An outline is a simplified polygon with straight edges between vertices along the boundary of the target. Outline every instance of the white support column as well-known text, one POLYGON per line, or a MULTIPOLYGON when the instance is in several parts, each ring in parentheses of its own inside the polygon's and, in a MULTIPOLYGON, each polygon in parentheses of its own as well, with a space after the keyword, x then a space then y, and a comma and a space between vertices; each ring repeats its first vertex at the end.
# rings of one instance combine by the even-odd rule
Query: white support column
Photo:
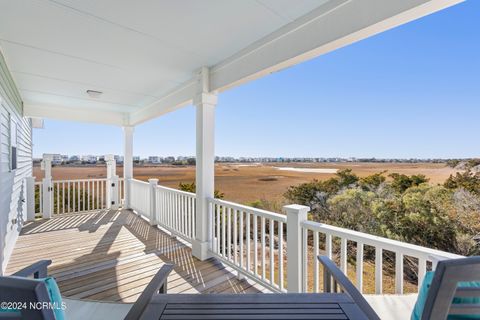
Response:
POLYGON ((201 260, 209 259, 209 255, 211 226, 210 215, 208 211, 208 199, 214 197, 214 159, 215 155, 214 151, 215 107, 217 103, 217 95, 209 92, 209 72, 208 68, 204 67, 198 72, 196 96, 194 98, 194 104, 196 107, 196 211, 197 209, 195 222, 196 234, 196 238, 193 242, 192 249, 192 255, 201 260))
POLYGON ((106 197, 106 205, 107 209, 111 209, 115 210, 118 209, 118 177, 116 174, 116 163, 114 155, 105 155, 105 159, 107 166, 107 174, 106 197))
POLYGON ((287 262, 287 289, 289 293, 298 293, 302 292, 302 271, 303 255, 306 249, 302 248, 302 233, 301 222, 307 220, 307 215, 310 210, 309 206, 295 205, 288 205, 283 207, 287 215, 287 262))
POLYGON ((130 179, 133 179, 133 139, 134 127, 130 126, 125 126, 127 127, 123 127, 124 135, 124 208, 129 209, 130 207, 130 179))
POLYGON ((43 192, 42 201, 43 209, 42 207, 43 218, 48 219, 52 217, 53 209, 53 192, 51 170, 53 155, 51 154, 43 154, 43 159, 41 165, 41 169, 44 170, 44 177, 42 181, 42 194, 43 192))
POLYGON ((25 180, 26 196, 26 200, 27 214, 26 221, 34 221, 35 219, 35 177, 26 177, 25 180))

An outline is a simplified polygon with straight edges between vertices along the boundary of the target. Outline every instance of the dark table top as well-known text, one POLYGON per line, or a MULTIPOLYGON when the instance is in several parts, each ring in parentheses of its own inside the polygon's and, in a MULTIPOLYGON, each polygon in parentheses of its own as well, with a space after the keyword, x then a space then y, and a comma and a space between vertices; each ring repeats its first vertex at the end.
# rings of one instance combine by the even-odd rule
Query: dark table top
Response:
POLYGON ((210 294, 206 295, 198 294, 161 294, 154 297, 146 310, 142 319, 250 319, 337 319, 369 319, 347 294, 339 293, 323 293, 321 294, 210 294))

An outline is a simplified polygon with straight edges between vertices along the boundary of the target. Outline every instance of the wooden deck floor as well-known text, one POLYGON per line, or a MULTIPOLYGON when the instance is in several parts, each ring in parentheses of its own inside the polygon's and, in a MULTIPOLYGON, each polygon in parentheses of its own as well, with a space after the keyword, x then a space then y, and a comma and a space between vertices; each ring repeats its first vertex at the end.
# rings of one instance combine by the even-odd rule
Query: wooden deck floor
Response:
POLYGON ((170 262, 175 264, 175 268, 168 280, 168 291, 175 293, 245 293, 260 292, 257 288, 245 280, 240 280, 220 263, 213 259, 202 262, 192 257, 190 248, 157 228, 152 227, 145 221, 129 211, 108 211, 104 210, 89 213, 60 215, 48 220, 36 221, 25 225, 17 242, 7 268, 7 275, 41 259, 49 259, 53 261, 48 273, 55 277, 64 296, 75 298, 109 301, 134 302, 139 295, 163 263, 170 262))

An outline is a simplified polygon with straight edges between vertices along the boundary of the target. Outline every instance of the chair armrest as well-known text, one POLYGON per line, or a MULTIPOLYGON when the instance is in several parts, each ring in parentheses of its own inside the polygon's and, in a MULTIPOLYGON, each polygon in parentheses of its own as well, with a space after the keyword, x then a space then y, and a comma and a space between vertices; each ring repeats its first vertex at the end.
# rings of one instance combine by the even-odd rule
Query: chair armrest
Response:
POLYGON ((330 279, 333 278, 340 286, 343 292, 349 295, 358 307, 367 315, 368 319, 376 319, 380 320, 380 318, 358 290, 342 271, 326 256, 318 256, 318 259, 322 265, 324 269, 324 291, 328 293, 332 292, 330 279))
POLYGON ((133 320, 140 319, 143 313, 147 307, 151 300, 154 295, 161 293, 167 293, 167 280, 168 276, 175 266, 172 264, 166 264, 162 266, 162 267, 153 278, 141 294, 128 313, 125 318, 125 320, 133 320))
POLYGON ((12 276, 25 277, 29 277, 33 276, 33 278, 42 278, 47 277, 47 267, 53 262, 50 260, 41 260, 37 262, 20 270, 13 274, 12 275, 12 276))

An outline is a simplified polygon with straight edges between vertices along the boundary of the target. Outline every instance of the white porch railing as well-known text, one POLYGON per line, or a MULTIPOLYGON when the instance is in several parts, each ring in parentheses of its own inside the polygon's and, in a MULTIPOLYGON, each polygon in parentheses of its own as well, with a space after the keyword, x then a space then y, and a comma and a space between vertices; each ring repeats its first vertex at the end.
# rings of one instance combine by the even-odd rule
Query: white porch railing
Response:
POLYGON ((410 268, 414 267, 418 277, 418 285, 421 285, 427 269, 427 265, 433 270, 439 260, 460 258, 462 256, 394 240, 311 221, 306 220, 301 222, 302 232, 302 253, 302 284, 303 292, 319 292, 320 273, 318 260, 316 258, 322 249, 324 255, 332 258, 334 245, 338 248, 340 269, 346 274, 349 267, 349 258, 355 257, 355 283, 359 291, 363 292, 364 262, 364 246, 370 247, 374 255, 375 294, 383 294, 383 266, 385 259, 384 255, 388 253, 394 257, 395 265, 393 277, 395 281, 395 294, 404 294, 404 276, 405 270, 404 263, 405 257, 417 263, 415 267, 409 264, 410 268), (309 287, 309 277, 313 277, 313 284, 309 287))
POLYGON ((151 218, 150 211, 150 198, 151 200, 150 184, 146 182, 134 179, 130 179, 130 207, 138 213, 143 216, 149 219, 151 218))
POLYGON ((285 247, 284 228, 287 221, 286 216, 279 214, 217 199, 209 199, 210 220, 212 224, 211 235, 211 250, 212 254, 228 265, 265 286, 275 291, 285 291, 284 284, 284 251, 285 247))
MULTIPOLYGON (((361 292, 364 285, 364 266, 366 262, 374 272, 375 294, 383 294, 383 278, 384 264, 387 258, 396 260, 393 272, 389 277, 395 279, 395 293, 403 294, 405 268, 404 259, 408 258, 410 271, 413 269, 412 261, 417 264, 418 283, 421 283, 427 270, 435 268, 436 260, 459 258, 461 256, 350 230, 310 221, 306 217, 305 207, 297 206, 290 206, 288 216, 218 199, 208 199, 210 239, 210 253, 225 264, 236 270, 242 275, 250 278, 273 291, 280 292, 290 290, 301 292, 319 292, 322 275, 316 256, 323 253, 339 263, 341 270, 347 273, 348 269, 355 268, 355 283, 361 292), (289 265, 298 277, 289 275, 288 286, 285 285, 287 278, 287 256, 289 265), (295 232, 287 234, 287 229, 295 232)), ((157 180, 148 183, 132 179, 131 204, 133 209, 150 220, 152 224, 157 224, 190 243, 195 239, 195 194, 157 185, 157 180)))
POLYGON ((58 214, 74 212, 82 212, 101 209, 105 208, 105 194, 107 179, 77 179, 75 180, 57 180, 53 181, 53 213, 58 214))
MULTIPOLYGON (((307 220, 307 207, 297 206, 288 206, 287 215, 275 213, 218 199, 208 199, 210 246, 209 252, 223 263, 247 277, 276 292, 294 291, 303 292, 319 292, 323 278, 316 255, 326 255, 338 263, 342 271, 352 277, 358 289, 362 292, 365 284, 364 275, 367 270, 374 279, 368 279, 370 284, 374 283, 376 295, 384 293, 384 270, 387 266, 390 270, 388 281, 394 282, 394 293, 403 294, 407 267, 409 271, 417 274, 420 285, 428 269, 434 269, 438 260, 460 258, 461 256, 355 231, 307 220)), ((150 179, 148 183, 139 180, 131 179, 129 184, 130 190, 130 205, 132 209, 149 220, 152 225, 157 225, 190 243, 195 239, 196 194, 157 185, 158 180, 150 179)), ((106 197, 107 179, 53 180, 53 208, 55 214, 102 209, 106 207, 106 197)), ((36 181, 34 188, 36 203, 35 213, 41 213, 42 203, 42 184, 36 181)), ((119 200, 123 198, 124 190, 123 180, 118 181, 119 200)), ((408 289, 412 288, 411 278, 408 289)))
POLYGON ((162 186, 155 186, 156 208, 156 220, 160 226, 168 230, 173 234, 182 238, 190 242, 195 238, 195 218, 196 198, 195 194, 174 189, 162 186))
MULTIPOLYGON (((107 208, 106 197, 107 179, 103 178, 95 179, 80 179, 58 180, 52 181, 52 214, 59 214, 90 211, 103 209, 107 208)), ((35 205, 35 215, 41 215, 43 212, 43 193, 42 182, 38 181, 34 183, 35 205)), ((123 199, 124 195, 124 178, 118 180, 118 199, 123 199)))
POLYGON ((149 183, 131 178, 130 183, 131 192, 130 207, 135 211, 149 220, 152 225, 158 225, 175 235, 191 243, 195 237, 195 220, 196 212, 195 194, 157 185, 157 179, 149 179, 149 183))

